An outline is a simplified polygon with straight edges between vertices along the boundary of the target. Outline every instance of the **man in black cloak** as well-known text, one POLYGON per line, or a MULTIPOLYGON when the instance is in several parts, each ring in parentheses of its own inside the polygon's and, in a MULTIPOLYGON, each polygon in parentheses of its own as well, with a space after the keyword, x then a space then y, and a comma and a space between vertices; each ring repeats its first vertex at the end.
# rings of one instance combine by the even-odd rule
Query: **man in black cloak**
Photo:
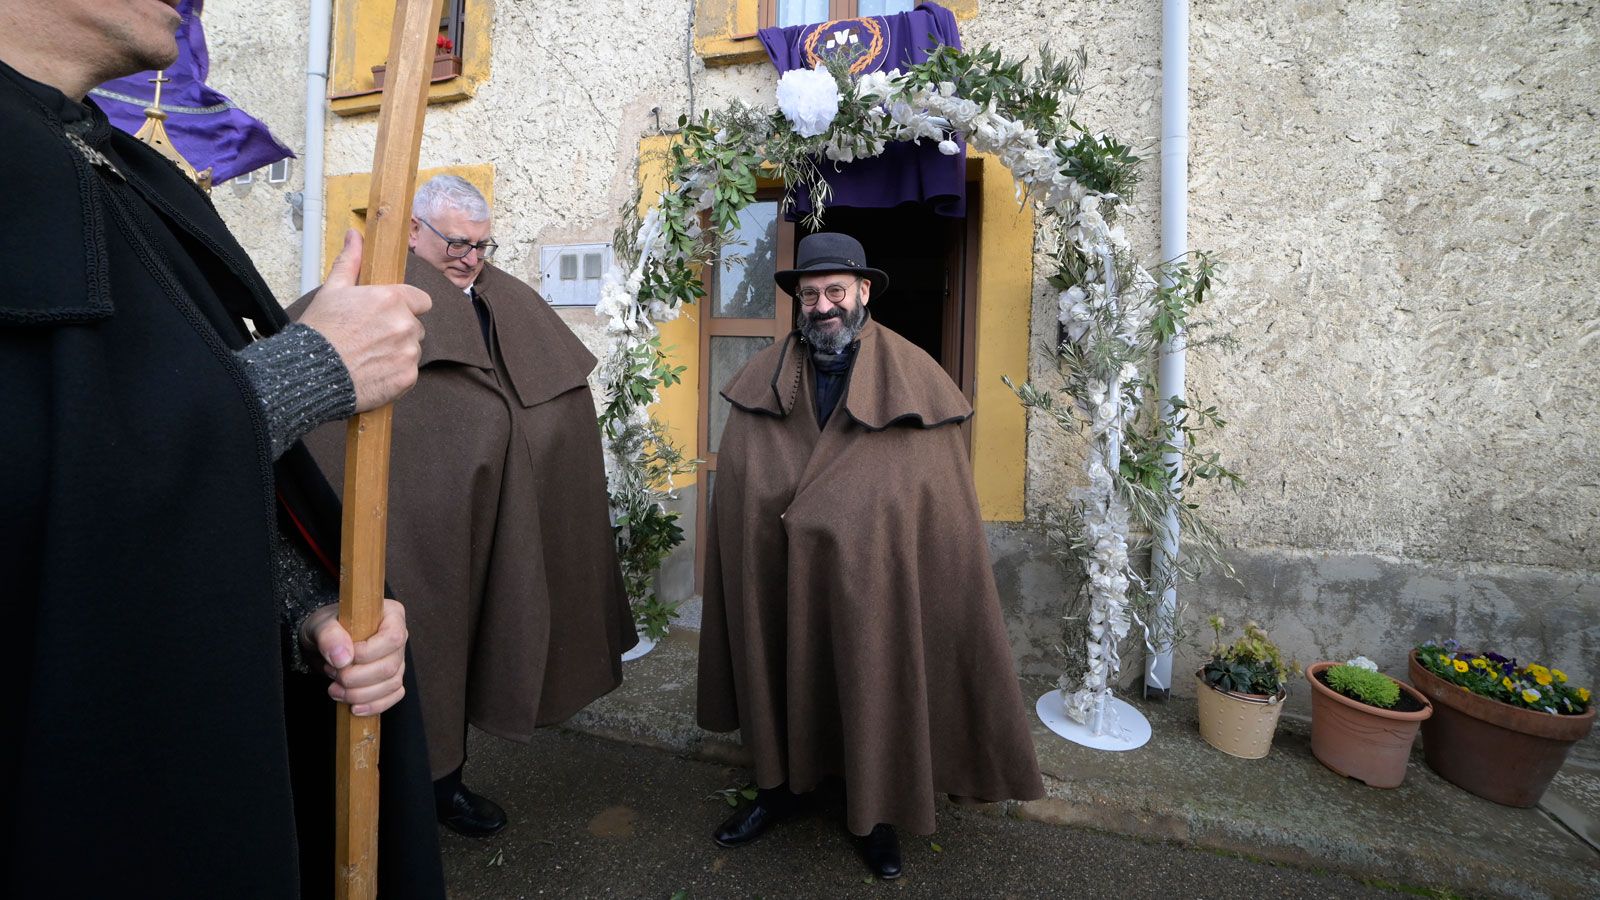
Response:
POLYGON ((426 294, 404 286, 356 287, 361 247, 353 235, 304 323, 290 326, 261 278, 203 194, 164 157, 113 127, 84 94, 102 80, 167 65, 176 57, 177 0, 0 0, 0 481, 0 596, 8 640, 0 659, 0 895, 19 897, 314 897, 333 893, 334 701, 351 703, 355 715, 382 714, 379 885, 384 897, 444 896, 425 750, 405 653, 404 610, 389 600, 377 635, 355 644, 335 619, 338 505, 298 438, 316 424, 388 402, 414 384, 426 294))

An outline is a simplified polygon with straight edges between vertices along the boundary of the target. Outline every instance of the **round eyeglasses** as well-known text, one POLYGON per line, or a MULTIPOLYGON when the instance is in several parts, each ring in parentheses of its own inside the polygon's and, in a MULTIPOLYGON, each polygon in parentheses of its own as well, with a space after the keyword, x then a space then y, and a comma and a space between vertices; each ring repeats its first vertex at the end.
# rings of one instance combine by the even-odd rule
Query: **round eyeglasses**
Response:
POLYGON ((832 304, 839 304, 845 299, 848 287, 859 284, 862 279, 858 277, 849 285, 835 283, 828 285, 821 291, 815 288, 804 288, 797 291, 795 295, 802 305, 808 307, 815 306, 824 295, 832 304))
POLYGON ((449 257, 458 259, 467 257, 471 251, 477 250, 481 259, 486 260, 492 259, 498 246, 491 238, 476 243, 464 240, 450 238, 440 232, 425 219, 417 217, 426 227, 446 243, 446 252, 449 257))

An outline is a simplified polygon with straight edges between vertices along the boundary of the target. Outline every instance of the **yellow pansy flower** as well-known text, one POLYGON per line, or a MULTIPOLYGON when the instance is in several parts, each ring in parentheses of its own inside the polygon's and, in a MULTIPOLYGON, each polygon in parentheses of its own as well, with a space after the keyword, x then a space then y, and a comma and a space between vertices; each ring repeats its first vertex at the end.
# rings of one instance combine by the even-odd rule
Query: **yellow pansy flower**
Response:
POLYGON ((1551 673, 1557 681, 1564 683, 1568 681, 1568 676, 1560 670, 1551 670, 1551 673))
POLYGON ((1504 677, 1502 680, 1502 684, 1505 689, 1510 690, 1514 690, 1514 684, 1509 677, 1504 677))
POLYGON ((1486 667, 1487 663, 1485 659, 1481 657, 1472 659, 1471 665, 1475 668, 1482 669, 1486 667))
POLYGON ((1455 660, 1453 666, 1458 673, 1464 673, 1468 671, 1469 666, 1465 661, 1459 660, 1455 660))
POLYGON ((1576 693, 1580 700, 1586 703, 1588 702, 1591 696, 1591 692, 1586 688, 1578 688, 1576 693))
POLYGON ((1445 654, 1439 654, 1438 658, 1440 662, 1448 663, 1450 660, 1449 656, 1445 654))
POLYGON ((1531 689, 1526 689, 1522 692, 1521 696, 1524 701, 1531 704, 1539 700, 1541 696, 1537 690, 1531 689))
POLYGON ((1531 664, 1526 667, 1526 671, 1536 676, 1543 674, 1548 676, 1549 670, 1545 667, 1538 664, 1531 664))
POLYGON ((1545 672, 1535 673, 1535 679, 1538 684, 1542 686, 1549 686, 1552 682, 1551 675, 1545 672))

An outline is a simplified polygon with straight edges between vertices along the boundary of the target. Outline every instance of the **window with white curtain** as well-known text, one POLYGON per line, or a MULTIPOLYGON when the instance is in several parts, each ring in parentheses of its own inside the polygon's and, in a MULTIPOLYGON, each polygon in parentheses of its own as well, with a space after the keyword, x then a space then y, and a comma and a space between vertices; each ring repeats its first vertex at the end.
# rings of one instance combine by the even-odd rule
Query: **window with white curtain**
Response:
POLYGON ((876 16, 884 16, 911 11, 915 5, 915 0, 858 0, 857 17, 876 16))
POLYGON ((777 27, 785 27, 823 22, 829 20, 829 0, 777 0, 777 27))
POLYGON ((774 8, 773 24, 782 27, 820 23, 835 18, 844 18, 874 16, 884 16, 911 11, 916 6, 916 0, 837 0, 831 3, 827 0, 767 0, 774 8))

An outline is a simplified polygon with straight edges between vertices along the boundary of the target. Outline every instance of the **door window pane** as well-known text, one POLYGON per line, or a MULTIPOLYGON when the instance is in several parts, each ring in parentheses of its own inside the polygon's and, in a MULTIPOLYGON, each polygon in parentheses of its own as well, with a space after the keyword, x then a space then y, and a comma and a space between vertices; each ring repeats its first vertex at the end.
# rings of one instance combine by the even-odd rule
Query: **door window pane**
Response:
POLYGON ((860 0, 858 7, 860 17, 873 16, 883 16, 912 11, 915 5, 915 0, 860 0))
POLYGON ((711 387, 708 436, 709 452, 716 453, 720 445, 720 441, 730 410, 730 403, 719 395, 721 391, 750 358, 773 342, 772 337, 756 337, 711 335, 710 340, 710 358, 708 371, 711 387))
POLYGON ((778 202, 762 201, 751 204, 741 211, 738 230, 719 252, 716 291, 712 306, 712 315, 727 318, 772 318, 776 313, 776 287, 774 281, 778 224, 778 202))
POLYGON ((784 27, 825 22, 829 20, 829 0, 777 0, 777 27, 784 27))

